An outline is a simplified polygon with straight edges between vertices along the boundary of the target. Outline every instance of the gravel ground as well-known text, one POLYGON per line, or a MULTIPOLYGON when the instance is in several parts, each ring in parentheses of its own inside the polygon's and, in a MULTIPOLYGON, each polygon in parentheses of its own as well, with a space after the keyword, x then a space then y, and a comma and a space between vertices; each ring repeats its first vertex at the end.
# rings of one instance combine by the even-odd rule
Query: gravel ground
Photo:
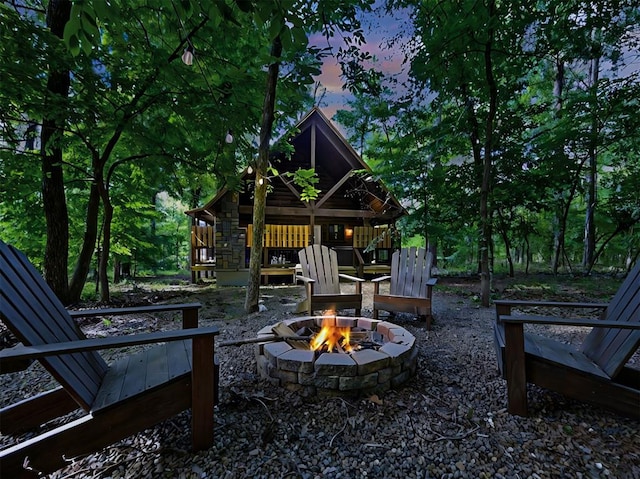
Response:
MULTIPOLYGON (((401 389, 387 392, 383 396, 354 399, 308 399, 263 381, 257 374, 252 345, 217 348, 221 363, 220 403, 216 411, 215 445, 210 450, 195 454, 190 452, 190 418, 187 412, 85 458, 79 458, 49 477, 63 478, 455 478, 640 478, 640 423, 588 405, 566 399, 554 393, 529 386, 530 418, 511 416, 506 411, 506 384, 498 375, 492 340, 493 308, 480 308, 474 300, 472 287, 451 284, 434 292, 434 326, 429 332, 409 316, 400 315, 392 320, 415 334, 419 350, 418 374, 401 389)), ((300 286, 270 286, 262 288, 265 311, 247 316, 241 313, 245 290, 200 285, 152 292, 138 288, 130 293, 138 302, 199 300, 204 305, 200 315, 202 325, 218 325, 221 330, 220 340, 252 338, 260 328, 294 314, 295 304, 303 292, 300 286)), ((25 372, 0 376, 2 406, 51 384, 39 366, 25 372)), ((120 334, 179 326, 175 318, 116 318, 111 324, 95 323, 82 325, 88 335, 120 334)), ((576 327, 560 333, 565 340, 579 340, 585 333, 576 327)), ((367 283, 362 315, 371 316, 371 285, 367 283)), ((2 436, 3 446, 17 439, 2 436)))

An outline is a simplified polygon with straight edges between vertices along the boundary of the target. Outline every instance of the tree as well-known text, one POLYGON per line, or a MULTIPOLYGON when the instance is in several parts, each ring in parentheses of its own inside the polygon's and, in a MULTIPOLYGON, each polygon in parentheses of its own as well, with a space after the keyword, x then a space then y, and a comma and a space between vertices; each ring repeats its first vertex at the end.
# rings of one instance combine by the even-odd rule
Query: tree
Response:
MULTIPOLYGON (((567 169, 579 174, 570 176, 570 180, 558 188, 557 197, 563 202, 557 213, 554 259, 551 266, 556 273, 564 248, 565 226, 571 204, 579 193, 585 196, 584 247, 581 261, 585 270, 589 271, 593 265, 596 246, 596 225, 598 174, 601 170, 601 153, 608 149, 610 141, 604 125, 612 121, 607 115, 607 104, 601 101, 609 77, 625 60, 624 51, 631 51, 637 43, 629 33, 635 28, 640 11, 636 2, 621 0, 603 0, 596 2, 573 1, 565 2, 551 0, 540 6, 540 20, 533 33, 536 54, 555 70, 553 95, 553 108, 548 111, 553 116, 543 136, 552 149, 539 152, 550 159, 565 157, 563 161, 567 169), (568 83, 567 78, 575 79, 568 83)), ((561 175, 563 170, 559 166, 555 171, 561 175)))
POLYGON ((417 39, 411 63, 411 76, 419 87, 428 89, 436 95, 438 103, 456 105, 458 113, 457 130, 467 135, 469 143, 467 151, 458 152, 472 158, 475 171, 475 185, 471 186, 478 193, 478 239, 480 258, 481 300, 483 305, 489 306, 491 284, 492 204, 493 171, 496 145, 500 144, 497 126, 509 100, 520 87, 516 71, 526 71, 528 65, 526 55, 517 55, 531 20, 526 13, 534 9, 527 2, 516 5, 491 1, 481 4, 474 2, 408 2, 396 2, 402 6, 415 8, 414 25, 417 39))
POLYGON ((260 145, 256 164, 253 217, 253 225, 254 231, 251 249, 249 273, 249 279, 245 302, 245 311, 254 313, 258 308, 259 290, 262 256, 262 244, 265 225, 265 212, 268 183, 267 184, 270 144, 274 117, 276 90, 280 65, 280 59, 282 55, 282 42, 279 34, 273 40, 271 51, 273 62, 269 65, 260 131, 260 145))
MULTIPOLYGON (((68 288, 67 255, 58 253, 68 251, 68 218, 63 179, 63 153, 60 140, 65 126, 68 108, 66 104, 70 89, 70 71, 67 65, 55 62, 48 70, 47 90, 44 99, 44 114, 41 131, 42 185, 43 202, 47 229, 44 263, 44 275, 49 285, 63 303, 68 304, 71 300, 68 288)), ((64 28, 70 17, 71 5, 70 0, 58 0, 48 2, 46 19, 48 27, 54 36, 61 40, 63 36, 64 28)), ((63 54, 60 42, 52 42, 48 55, 63 54)))
MULTIPOLYGON (((110 191, 117 167, 131 161, 165 158, 186 162, 190 161, 188 149, 152 148, 137 152, 125 138, 141 133, 136 125, 141 122, 157 130, 158 136, 166 138, 161 125, 149 121, 158 109, 172 112, 169 117, 183 120, 193 129, 194 122, 200 127, 202 117, 196 109, 176 111, 177 97, 188 95, 199 99, 211 94, 215 106, 235 105, 218 123, 228 122, 240 138, 255 130, 259 111, 257 96, 250 97, 251 85, 257 85, 264 76, 261 67, 268 58, 264 50, 265 41, 279 38, 284 52, 283 61, 292 66, 280 80, 285 91, 300 94, 302 88, 312 82, 311 75, 318 72, 318 59, 323 50, 307 47, 307 32, 324 30, 328 36, 341 27, 350 29, 356 24, 356 6, 369 6, 370 0, 348 3, 327 0, 310 5, 305 2, 264 3, 260 4, 215 2, 200 4, 165 2, 152 9, 142 4, 123 4, 118 8, 107 8, 106 2, 76 3, 60 26, 69 49, 76 55, 74 67, 74 98, 78 123, 58 125, 58 133, 65 131, 89 152, 90 164, 73 166, 87 172, 92 186, 89 191, 85 238, 73 283, 85 277, 97 235, 99 210, 102 206, 102 237, 99 273, 103 299, 109 299, 107 267, 110 255, 113 208, 110 191), (201 77, 185 83, 173 80, 185 76, 174 65, 184 47, 193 48, 198 45, 196 65, 201 77), (84 92, 92 92, 91 109, 80 103, 84 92), (243 84, 243 100, 234 89, 235 82, 243 84), (82 106, 96 114, 82 116, 82 106), (198 59, 213 58, 217 64, 212 65, 198 59), (247 108, 253 115, 246 115, 247 108)), ((236 174, 237 163, 235 159, 214 171, 222 181, 236 174)), ((272 122, 274 107, 266 106, 264 117, 272 122)), ((62 250, 48 254, 63 255, 62 250)), ((22 20, 30 22, 31 18, 25 15, 22 20)))
MULTIPOLYGON (((207 144, 197 144, 203 132, 222 131, 236 127, 238 131, 252 131, 252 117, 246 115, 246 101, 251 98, 251 86, 260 61, 253 52, 243 52, 234 58, 230 53, 238 51, 221 45, 224 40, 238 46, 238 34, 222 35, 219 43, 203 46, 202 51, 225 51, 225 56, 211 54, 217 63, 216 74, 202 69, 190 78, 179 59, 183 46, 201 31, 210 39, 214 30, 219 32, 224 14, 214 4, 205 14, 168 5, 151 11, 146 6, 127 3, 112 9, 100 9, 101 1, 92 5, 76 4, 64 23, 59 15, 49 15, 63 23, 57 26, 58 38, 65 32, 69 47, 77 56, 73 58, 65 54, 62 41, 34 41, 33 45, 55 45, 62 52, 51 65, 62 64, 61 71, 73 71, 72 98, 62 97, 57 103, 33 111, 33 120, 48 113, 57 123, 43 122, 43 145, 45 172, 43 203, 47 212, 55 205, 55 222, 47 221, 58 228, 46 234, 49 243, 69 241, 67 213, 59 209, 67 206, 65 199, 51 200, 53 192, 64 194, 64 175, 78 184, 88 184, 84 237, 71 283, 61 279, 55 291, 66 303, 78 299, 87 276, 98 233, 100 209, 102 204, 102 252, 99 270, 103 300, 109 297, 107 274, 113 208, 110 192, 117 167, 132 161, 154 166, 152 162, 193 162, 194 168, 201 168, 211 149, 207 144), (201 103, 201 108, 214 107, 226 112, 214 118, 202 114, 202 110, 183 108, 190 103, 201 103), (166 129, 167 119, 180 129, 189 126, 190 134, 179 137, 166 129), (103 17, 100 30, 102 41, 97 42, 96 13, 99 9, 103 17), (232 79, 243 85, 242 91, 231 91, 232 79), (195 19, 187 27, 175 15, 182 15, 185 21, 195 19), (220 108, 222 104, 237 102, 235 108, 220 108), (171 24, 157 20, 163 16, 174 20, 171 24), (253 58, 254 67, 247 70, 248 58, 253 58)), ((57 260, 52 270, 66 278, 68 246, 47 249, 45 264, 57 260)), ((17 24, 31 25, 38 36, 43 34, 38 28, 39 18, 19 9, 12 18, 17 24)), ((236 161, 216 164, 215 175, 236 175, 236 161)), ((225 27, 240 29, 232 20, 225 27)), ((50 2, 50 9, 65 2, 50 2)))
POLYGON ((272 40, 271 47, 271 60, 269 64, 262 114, 259 151, 256 166, 256 183, 254 193, 253 224, 253 240, 251 250, 249 269, 249 279, 245 301, 245 310, 250 313, 258 310, 260 271, 262 259, 262 243, 264 231, 266 198, 268 185, 266 180, 277 90, 281 63, 286 60, 299 68, 298 76, 290 85, 295 90, 299 90, 300 85, 308 85, 313 83, 311 75, 318 72, 318 63, 323 52, 315 48, 311 49, 316 61, 308 65, 301 56, 308 48, 307 33, 325 28, 326 36, 333 35, 334 30, 340 28, 348 28, 357 35, 361 35, 356 17, 357 7, 367 8, 369 1, 340 2, 333 0, 326 0, 311 4, 304 2, 268 6, 268 3, 255 7, 261 18, 266 18, 272 40))

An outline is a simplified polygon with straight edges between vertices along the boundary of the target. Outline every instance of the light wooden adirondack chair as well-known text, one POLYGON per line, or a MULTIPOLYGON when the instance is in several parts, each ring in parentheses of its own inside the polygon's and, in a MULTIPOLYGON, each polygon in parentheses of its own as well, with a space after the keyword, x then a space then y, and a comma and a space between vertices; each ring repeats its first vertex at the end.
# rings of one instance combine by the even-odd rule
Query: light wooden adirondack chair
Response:
POLYGON ((0 372, 7 372, 22 361, 38 359, 62 386, 0 409, 0 430, 4 436, 31 429, 80 408, 88 413, 78 419, 0 451, 0 474, 5 478, 34 477, 38 472, 49 473, 64 466, 68 459, 95 451, 190 408, 192 412, 192 446, 196 450, 209 448, 213 443, 213 420, 214 402, 217 395, 217 369, 214 365, 214 336, 219 333, 217 327, 197 328, 199 304, 181 304, 131 308, 68 312, 22 253, 0 240, 0 318, 24 345, 0 351, 0 372), (156 313, 161 311, 182 311, 184 330, 94 339, 87 339, 73 321, 74 317, 156 313), (151 343, 165 343, 107 365, 96 350, 151 343))
POLYGON ((507 382, 508 409, 510 413, 525 416, 527 412, 526 382, 556 391, 568 397, 605 407, 624 415, 640 418, 640 370, 629 367, 627 363, 640 345, 640 263, 638 263, 625 280, 609 304, 513 301, 495 301, 497 316, 494 331, 494 336, 499 368, 507 382), (523 324, 585 326, 593 328, 578 349, 552 339, 524 332, 523 324), (602 320, 574 319, 545 316, 512 315, 512 308, 532 306, 555 308, 603 308, 602 320))
POLYGON ((438 279, 431 277, 432 257, 431 253, 427 253, 425 249, 412 247, 395 251, 392 256, 391 275, 373 279, 374 286, 373 311, 373 318, 378 319, 378 310, 413 313, 421 319, 426 321, 428 330, 431 328, 432 314, 432 290, 438 279), (390 280, 390 291, 388 295, 379 294, 380 281, 390 280))
POLYGON ((306 303, 308 315, 312 315, 315 310, 328 310, 355 309, 355 316, 360 315, 362 302, 361 285, 364 279, 339 273, 338 266, 337 253, 322 245, 310 245, 299 251, 298 255, 303 275, 297 275, 297 280, 305 283, 307 296, 306 303), (340 294, 340 278, 356 282, 356 294, 340 294))

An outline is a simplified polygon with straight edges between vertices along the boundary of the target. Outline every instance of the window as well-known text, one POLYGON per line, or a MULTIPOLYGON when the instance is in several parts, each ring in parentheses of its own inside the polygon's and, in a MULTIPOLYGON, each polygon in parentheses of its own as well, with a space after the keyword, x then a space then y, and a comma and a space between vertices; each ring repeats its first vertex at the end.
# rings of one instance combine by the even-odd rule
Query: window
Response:
POLYGON ((345 230, 344 225, 341 224, 337 225, 328 225, 328 241, 344 241, 345 237, 345 230))
POLYGON ((377 262, 385 264, 385 263, 389 263, 389 254, 390 250, 385 248, 375 249, 375 254, 377 262))

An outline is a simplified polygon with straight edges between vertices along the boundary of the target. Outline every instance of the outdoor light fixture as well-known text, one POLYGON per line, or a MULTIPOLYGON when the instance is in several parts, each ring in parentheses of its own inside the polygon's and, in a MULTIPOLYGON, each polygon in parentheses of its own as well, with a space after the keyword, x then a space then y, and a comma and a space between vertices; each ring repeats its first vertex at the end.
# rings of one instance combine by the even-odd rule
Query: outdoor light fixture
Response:
POLYGON ((253 169, 251 165, 250 164, 247 168, 247 172, 248 174, 252 174, 253 173, 253 169))
POLYGON ((184 64, 190 66, 193 64, 194 56, 194 51, 193 46, 189 43, 185 49, 183 54, 181 58, 184 64))
POLYGON ((225 140, 226 143, 229 144, 233 143, 234 137, 233 139, 232 131, 233 130, 229 129, 226 135, 225 140))

